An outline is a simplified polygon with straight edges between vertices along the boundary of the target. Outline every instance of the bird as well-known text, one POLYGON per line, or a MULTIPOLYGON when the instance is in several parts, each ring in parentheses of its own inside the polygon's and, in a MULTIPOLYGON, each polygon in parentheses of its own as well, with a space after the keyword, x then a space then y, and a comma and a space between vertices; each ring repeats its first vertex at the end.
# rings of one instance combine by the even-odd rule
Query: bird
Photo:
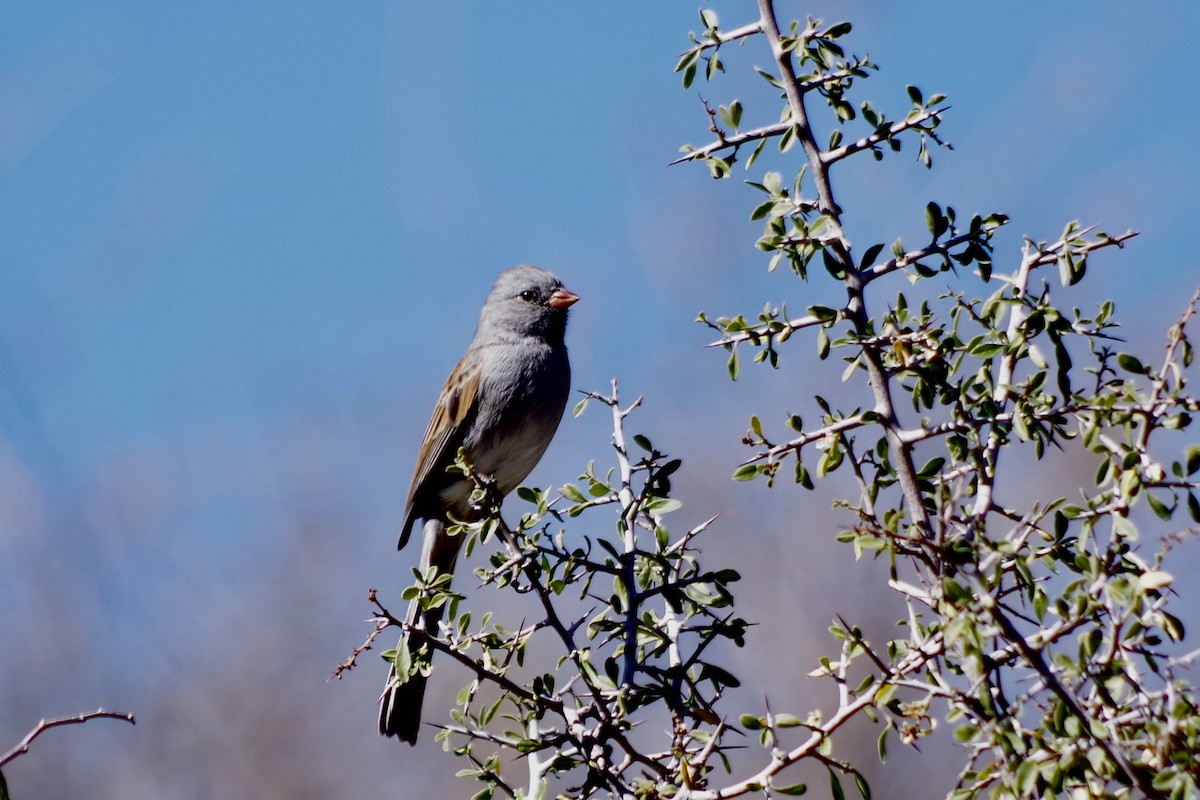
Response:
MULTIPOLYGON (((448 472, 460 453, 474 474, 489 481, 501 498, 515 489, 537 465, 558 428, 570 392, 570 368, 565 340, 568 309, 580 299, 553 274, 539 267, 522 264, 499 274, 480 314, 478 326, 468 349, 451 373, 439 395, 421 445, 406 502, 398 548, 404 548, 417 520, 423 520, 423 543, 418 566, 423 577, 432 566, 438 576, 452 574, 464 536, 449 536, 445 531, 451 523, 478 521, 482 512, 470 502, 475 483, 460 472, 448 472)), ((431 653, 406 633, 399 643, 380 702, 379 733, 416 745, 431 653)), ((444 608, 422 610, 418 599, 412 599, 405 617, 408 625, 436 635, 444 608)))

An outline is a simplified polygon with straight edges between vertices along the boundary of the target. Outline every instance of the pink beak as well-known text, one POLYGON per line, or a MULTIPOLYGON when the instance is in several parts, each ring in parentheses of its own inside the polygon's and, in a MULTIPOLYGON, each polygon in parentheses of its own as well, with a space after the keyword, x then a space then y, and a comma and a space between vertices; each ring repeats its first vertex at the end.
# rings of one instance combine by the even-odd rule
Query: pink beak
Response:
POLYGON ((557 288, 550 296, 547 303, 551 308, 558 309, 566 309, 575 303, 580 299, 578 295, 564 288, 557 288))

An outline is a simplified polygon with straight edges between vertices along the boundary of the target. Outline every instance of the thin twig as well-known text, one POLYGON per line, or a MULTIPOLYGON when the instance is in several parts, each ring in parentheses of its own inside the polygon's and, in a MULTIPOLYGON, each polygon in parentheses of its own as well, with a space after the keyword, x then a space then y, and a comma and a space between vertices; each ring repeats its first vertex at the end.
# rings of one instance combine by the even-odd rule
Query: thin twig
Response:
POLYGON ((44 719, 23 738, 19 744, 0 757, 0 767, 3 767, 28 751, 32 742, 45 732, 53 728, 68 725, 85 723, 90 720, 104 718, 122 720, 128 722, 132 725, 137 723, 133 715, 116 712, 110 712, 99 709, 97 711, 85 713, 70 717, 57 718, 48 720, 44 719))

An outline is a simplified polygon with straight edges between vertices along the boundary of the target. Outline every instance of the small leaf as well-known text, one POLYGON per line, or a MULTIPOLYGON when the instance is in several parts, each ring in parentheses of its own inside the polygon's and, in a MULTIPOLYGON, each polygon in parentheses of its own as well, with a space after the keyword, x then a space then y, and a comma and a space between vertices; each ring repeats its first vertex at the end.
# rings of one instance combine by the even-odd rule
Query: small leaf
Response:
POLYGON ((839 779, 835 773, 831 769, 829 770, 831 794, 834 800, 845 800, 844 792, 839 779))
POLYGON ((817 352, 819 360, 824 360, 828 357, 830 350, 830 339, 824 327, 823 326, 818 329, 817 348, 817 352))
POLYGON ((579 417, 588 405, 590 398, 585 397, 575 405, 573 411, 573 417, 579 417))
POLYGON ((926 223, 928 229, 935 240, 948 229, 948 223, 937 203, 931 201, 927 204, 925 213, 926 223))
POLYGON ((1117 357, 1118 366, 1127 371, 1137 374, 1145 374, 1149 372, 1149 368, 1142 364, 1139 359, 1132 355, 1124 353, 1120 353, 1117 357))
POLYGON ((976 726, 967 724, 960 726, 954 730, 953 736, 955 740, 961 743, 969 742, 975 737, 979 730, 976 726))
POLYGON ((1147 492, 1145 495, 1146 499, 1152 510, 1161 520, 1169 521, 1172 517, 1173 509, 1168 507, 1162 500, 1156 497, 1151 493, 1147 492))
POLYGON ((1021 796, 1032 797, 1038 774, 1038 767, 1037 762, 1031 759, 1027 759, 1020 764, 1016 772, 1016 777, 1017 789, 1021 796))
POLYGON ((807 786, 804 784, 794 784, 794 785, 783 787, 772 787, 773 792, 781 795, 792 796, 797 796, 805 794, 807 791, 807 786))
POLYGON ((869 266, 873 265, 876 259, 885 247, 884 243, 878 243, 866 249, 859 265, 859 269, 864 269, 869 266))
POLYGON ((732 475, 733 480, 738 481, 747 481, 752 479, 757 476, 759 470, 757 465, 753 464, 747 464, 738 468, 732 475))
POLYGON ((1186 474, 1190 476, 1200 469, 1200 446, 1194 445, 1187 448, 1186 453, 1186 474))

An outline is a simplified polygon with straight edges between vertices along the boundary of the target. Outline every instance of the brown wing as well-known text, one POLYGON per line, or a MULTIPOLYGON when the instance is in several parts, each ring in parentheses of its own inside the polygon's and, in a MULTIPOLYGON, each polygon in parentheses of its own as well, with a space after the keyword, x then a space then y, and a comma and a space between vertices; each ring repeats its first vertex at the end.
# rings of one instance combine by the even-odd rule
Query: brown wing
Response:
POLYGON ((415 505, 418 497, 425 489, 430 478, 438 480, 455 457, 464 437, 466 428, 476 411, 481 372, 469 351, 452 372, 441 392, 423 439, 405 507, 405 520, 397 547, 403 548, 408 540, 413 524, 420 514, 415 505))

